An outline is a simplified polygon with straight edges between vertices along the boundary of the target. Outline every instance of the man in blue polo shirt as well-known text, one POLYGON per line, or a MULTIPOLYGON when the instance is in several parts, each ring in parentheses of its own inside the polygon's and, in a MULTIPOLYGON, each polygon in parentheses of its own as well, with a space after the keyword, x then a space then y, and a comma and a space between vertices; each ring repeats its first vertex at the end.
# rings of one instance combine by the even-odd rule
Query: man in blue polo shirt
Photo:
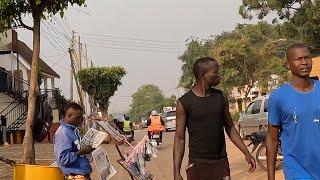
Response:
POLYGON ((76 128, 82 123, 82 119, 83 110, 81 106, 76 103, 71 103, 67 105, 65 112, 64 120, 61 120, 61 124, 54 136, 54 153, 57 164, 67 180, 81 179, 82 180, 89 180, 92 169, 89 160, 85 156, 85 154, 90 154, 94 149, 90 146, 85 146, 80 149, 80 137, 79 130, 76 128))
POLYGON ((269 124, 267 140, 267 146, 268 180, 275 180, 275 163, 278 145, 279 145, 279 134, 284 158, 284 173, 287 180, 320 180, 320 92, 320 84, 318 80, 313 80, 309 77, 312 67, 312 59, 308 48, 302 44, 296 44, 286 50, 287 61, 286 64, 292 74, 292 78, 291 82, 284 85, 270 94, 268 107, 269 109, 269 124))

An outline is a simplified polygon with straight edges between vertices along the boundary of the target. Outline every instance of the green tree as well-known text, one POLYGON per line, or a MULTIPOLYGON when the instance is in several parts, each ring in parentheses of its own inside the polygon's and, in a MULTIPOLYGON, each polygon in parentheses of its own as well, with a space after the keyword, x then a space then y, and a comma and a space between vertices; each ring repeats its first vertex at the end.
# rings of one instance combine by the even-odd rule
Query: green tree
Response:
POLYGON ((261 0, 242 0, 242 4, 239 11, 240 15, 244 18, 248 19, 252 19, 255 13, 258 19, 262 19, 268 15, 276 12, 277 16, 273 21, 275 23, 280 21, 277 20, 281 20, 282 24, 280 25, 284 34, 289 38, 295 39, 299 42, 303 42, 311 46, 315 49, 319 48, 320 40, 320 0, 261 0))
POLYGON ((281 30, 278 26, 268 24, 265 22, 260 22, 257 24, 248 25, 244 24, 239 24, 232 32, 225 32, 211 39, 203 41, 192 41, 187 45, 187 49, 181 57, 183 57, 183 69, 181 79, 180 77, 180 86, 190 89, 194 81, 194 76, 192 72, 193 64, 197 58, 205 56, 211 56, 218 60, 220 67, 220 75, 223 77, 219 88, 220 88, 229 95, 233 87, 243 87, 248 84, 248 88, 244 89, 247 96, 253 86, 257 84, 261 88, 267 90, 268 88, 268 84, 271 80, 271 75, 276 74, 280 76, 280 81, 285 81, 288 79, 287 75, 287 71, 284 65, 284 49, 286 49, 287 43, 291 39, 284 39, 281 30), (182 82, 187 82, 184 85, 182 82))
POLYGON ((31 164, 35 164, 34 140, 33 140, 32 129, 35 109, 36 97, 38 93, 38 77, 39 65, 40 39, 40 21, 58 13, 62 16, 69 5, 73 5, 76 4, 80 6, 84 5, 85 0, 50 0, 52 1, 44 0, 0 0, 0 14, 1 26, 0 30, 4 30, 13 26, 17 27, 22 27, 32 31, 33 33, 33 50, 31 70, 30 84, 28 100, 28 110, 26 124, 26 129, 24 138, 23 143, 23 154, 22 163, 31 164), (22 17, 31 13, 33 20, 33 27, 27 25, 23 22, 22 17))
POLYGON ((57 88, 53 90, 53 99, 55 103, 55 105, 59 112, 59 116, 62 117, 63 117, 65 112, 64 112, 66 107, 68 103, 68 101, 64 95, 63 95, 61 90, 58 88, 57 88))
POLYGON ((286 73, 287 71, 284 65, 283 56, 280 56, 279 51, 279 40, 281 37, 275 27, 264 22, 259 22, 258 24, 252 25, 239 25, 233 32, 226 32, 216 37, 213 47, 213 55, 218 59, 220 66, 220 73, 222 77, 221 88, 229 94, 232 87, 243 87, 244 89, 246 99, 249 92, 256 84, 258 81, 258 86, 263 89, 268 89, 268 84, 271 80, 271 74, 278 74, 283 80, 287 79, 286 73), (248 88, 244 88, 246 84, 248 88))
POLYGON ((130 106, 130 110, 129 114, 131 119, 139 119, 142 117, 149 117, 152 110, 155 110, 160 113, 164 105, 164 96, 162 91, 158 87, 154 85, 148 84, 149 85, 144 85, 139 88, 132 96, 132 103, 130 106))
POLYGON ((192 69, 193 67, 194 62, 199 58, 204 57, 211 56, 211 52, 212 40, 201 40, 193 38, 187 43, 187 48, 183 54, 179 58, 179 60, 181 60, 183 64, 181 69, 182 71, 182 75, 179 82, 179 87, 182 87, 186 89, 191 89, 192 86, 195 80, 192 69))
POLYGON ((164 107, 175 107, 176 105, 176 96, 174 95, 170 96, 172 97, 166 98, 164 100, 164 107))
POLYGON ((116 67, 95 67, 83 69, 78 72, 78 74, 79 82, 83 89, 85 91, 99 104, 100 110, 104 119, 107 119, 107 115, 110 99, 114 94, 122 83, 121 81, 124 76, 125 76, 126 72, 124 68, 119 66, 114 66, 116 67))

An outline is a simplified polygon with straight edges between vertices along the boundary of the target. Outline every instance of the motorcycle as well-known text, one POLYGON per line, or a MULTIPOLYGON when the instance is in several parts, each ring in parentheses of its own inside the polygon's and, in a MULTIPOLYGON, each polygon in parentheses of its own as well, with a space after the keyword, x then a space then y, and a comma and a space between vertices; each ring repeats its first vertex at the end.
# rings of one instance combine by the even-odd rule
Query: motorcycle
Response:
POLYGON ((160 133, 162 132, 158 131, 153 131, 151 132, 151 136, 150 143, 154 146, 159 146, 160 144, 160 133))
POLYGON ((133 136, 131 131, 128 131, 124 132, 125 137, 129 143, 133 142, 134 141, 133 136))
MULTIPOLYGON (((267 165, 266 146, 266 140, 267 132, 265 131, 261 131, 263 132, 256 132, 252 133, 250 140, 251 142, 247 145, 248 147, 252 145, 253 145, 253 147, 251 153, 255 152, 256 150, 256 160, 259 166, 263 169, 267 171, 267 165)), ((276 160, 275 167, 276 170, 281 169, 283 165, 283 156, 281 148, 281 146, 279 143, 276 160)))

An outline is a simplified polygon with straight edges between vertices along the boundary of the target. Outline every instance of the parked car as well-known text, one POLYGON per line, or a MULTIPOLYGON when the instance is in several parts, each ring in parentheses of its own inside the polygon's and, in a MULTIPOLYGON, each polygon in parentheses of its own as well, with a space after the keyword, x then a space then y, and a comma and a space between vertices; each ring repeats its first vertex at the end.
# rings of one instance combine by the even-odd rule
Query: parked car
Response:
POLYGON ((167 131, 172 130, 176 130, 176 111, 174 110, 170 111, 168 111, 163 113, 162 117, 165 123, 165 130, 167 131))
POLYGON ((268 115, 268 107, 267 109, 268 103, 269 95, 265 95, 257 98, 250 103, 247 107, 245 111, 246 112, 240 113, 239 124, 239 131, 241 138, 246 139, 254 132, 258 132, 267 131, 268 119, 267 121, 268 115))

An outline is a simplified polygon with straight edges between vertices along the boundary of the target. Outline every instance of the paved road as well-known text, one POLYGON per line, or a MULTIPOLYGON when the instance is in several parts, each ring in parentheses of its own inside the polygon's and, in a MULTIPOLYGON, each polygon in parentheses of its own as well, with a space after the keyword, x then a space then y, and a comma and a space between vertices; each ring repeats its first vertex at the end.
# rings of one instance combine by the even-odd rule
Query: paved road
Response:
MULTIPOLYGON (((173 179, 173 173, 172 152, 173 146, 174 132, 169 132, 164 134, 164 143, 159 147, 159 151, 158 158, 154 159, 150 162, 147 162, 147 167, 155 177, 156 180, 173 179)), ((266 172, 259 167, 258 166, 254 173, 250 174, 246 171, 248 170, 246 161, 240 151, 227 139, 227 148, 231 171, 231 175, 232 179, 239 180, 262 180, 266 179, 266 172)), ((36 144, 36 156, 38 164, 50 164, 53 160, 53 149, 51 144, 36 144)), ((116 162, 119 157, 115 148, 112 144, 103 145, 103 147, 106 148, 112 162, 118 172, 111 180, 123 180, 130 179, 125 170, 120 167, 116 162)), ((0 147, 0 154, 5 155, 6 157, 18 160, 21 158, 22 150, 22 145, 13 145, 15 146, 4 147, 0 147)), ((12 175, 13 171, 11 167, 4 164, 0 161, 0 180, 8 180, 12 179, 12 175)), ((145 130, 140 130, 136 132, 136 139, 140 139, 146 134, 145 130)), ((276 175, 276 179, 279 180, 284 179, 282 171, 277 171, 276 175)), ((188 152, 186 152, 184 160, 182 165, 183 167, 182 169, 187 165, 187 158, 188 152)), ((120 147, 123 152, 129 151, 129 146, 123 145, 120 147)), ((94 180, 98 178, 95 168, 92 176, 94 180)), ((182 174, 185 180, 186 178, 185 172, 183 169, 182 174)))

